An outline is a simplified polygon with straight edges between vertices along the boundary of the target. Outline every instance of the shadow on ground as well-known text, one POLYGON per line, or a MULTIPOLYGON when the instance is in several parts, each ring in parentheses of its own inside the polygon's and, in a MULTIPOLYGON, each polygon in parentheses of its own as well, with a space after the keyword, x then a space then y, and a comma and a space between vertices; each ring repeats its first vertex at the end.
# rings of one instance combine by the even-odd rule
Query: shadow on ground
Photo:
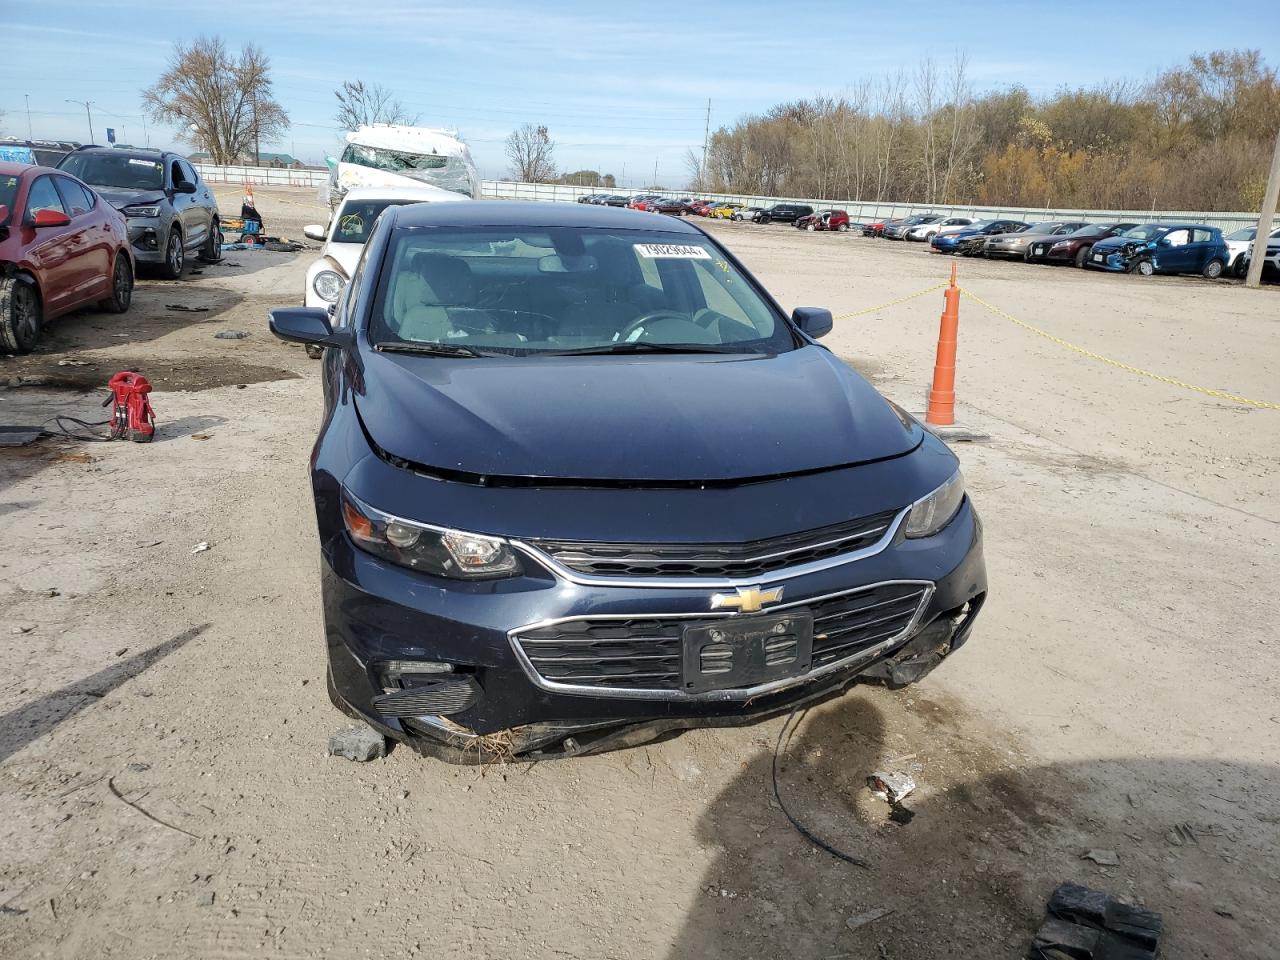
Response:
POLYGON ((1025 767, 1005 752, 965 737, 965 726, 941 704, 916 697, 889 725, 870 697, 859 693, 810 712, 785 750, 778 780, 786 807, 819 837, 870 864, 866 869, 843 863, 799 837, 774 801, 771 783, 772 744, 711 802, 699 825, 700 843, 721 851, 716 865, 708 871, 669 958, 894 958, 1023 958, 1052 889, 1067 880, 1138 900, 1165 915, 1167 957, 1273 958, 1276 933, 1270 917, 1280 884, 1275 818, 1266 813, 1280 770, 1218 763, 1134 758, 1057 766, 1025 767), (885 768, 908 771, 921 785, 905 804, 916 816, 904 826, 889 820, 890 807, 865 788, 868 774, 885 768), (1221 795, 1240 799, 1211 810, 1185 798, 1207 784, 1220 784, 1221 795), (1120 865, 1106 869, 1080 857, 1090 848, 1117 851, 1120 865), (893 912, 852 930, 848 919, 881 908, 893 912))
POLYGON ((155 646, 119 661, 90 676, 67 685, 0 716, 0 762, 56 729, 61 724, 126 682, 135 678, 162 659, 177 651, 212 625, 206 623, 191 628, 176 636, 155 646))

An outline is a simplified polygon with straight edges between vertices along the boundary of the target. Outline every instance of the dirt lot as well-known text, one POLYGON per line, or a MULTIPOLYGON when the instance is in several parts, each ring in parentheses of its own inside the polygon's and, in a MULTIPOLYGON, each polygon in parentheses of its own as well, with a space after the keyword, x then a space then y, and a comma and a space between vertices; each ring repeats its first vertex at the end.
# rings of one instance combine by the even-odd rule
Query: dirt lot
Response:
MULTIPOLYGON (((326 736, 344 723, 325 697, 314 530, 305 469, 320 410, 316 364, 266 334, 265 309, 298 300, 308 254, 238 253, 178 283, 146 281, 125 317, 83 313, 59 321, 32 358, 0 360, 0 424, 37 423, 60 412, 99 420, 100 387, 115 370, 135 365, 155 381, 161 428, 154 446, 50 441, 0 452, 0 620, 6 637, 0 671, 0 957, 458 956, 520 958, 1021 957, 1053 886, 1070 879, 1124 895, 1166 914, 1169 958, 1265 958, 1280 952, 1274 905, 1280 893, 1280 603, 1276 595, 1280 412, 1224 401, 1088 359, 966 301, 961 316, 960 418, 991 438, 958 450, 985 522, 992 597, 968 646, 921 685, 896 694, 866 687, 803 718, 780 767, 786 803, 826 839, 870 861, 862 870, 818 852, 792 830, 774 801, 769 771, 781 719, 746 729, 696 731, 644 748, 567 762, 474 769, 443 765, 401 750, 363 767, 323 756, 326 736), (900 827, 863 786, 866 774, 886 766, 915 776, 914 821, 900 827), (855 931, 845 920, 878 906, 894 912, 855 931), (1111 868, 1080 859, 1090 848, 1116 852, 1111 868)), ((1279 402, 1275 363, 1280 292, 1196 280, 1114 277, 1026 265, 962 261, 961 284, 1012 315, 1089 349, 1182 381, 1279 402)), ((787 306, 818 304, 848 314, 827 342, 906 407, 922 409, 942 294, 868 311, 944 279, 949 264, 914 245, 720 223, 713 227, 787 306)), ((270 232, 296 236, 323 213, 309 191, 261 191, 270 232)))

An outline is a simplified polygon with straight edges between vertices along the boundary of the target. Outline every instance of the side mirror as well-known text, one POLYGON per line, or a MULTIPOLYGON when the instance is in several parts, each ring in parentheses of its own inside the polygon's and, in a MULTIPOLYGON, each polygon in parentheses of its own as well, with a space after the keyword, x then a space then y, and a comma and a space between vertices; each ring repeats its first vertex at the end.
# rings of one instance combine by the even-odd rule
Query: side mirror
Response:
POLYGON ((833 316, 830 310, 824 308, 808 307, 800 307, 795 309, 792 315, 792 320, 800 330, 813 339, 818 339, 830 332, 833 328, 834 323, 833 316))
POLYGON ((350 341, 349 330, 333 331, 327 310, 319 308, 291 307, 269 310, 269 329, 278 338, 288 341, 329 346, 342 346, 350 341))
POLYGON ((318 241, 324 241, 327 239, 325 227, 317 224, 304 225, 303 233, 306 238, 318 241))
POLYGON ((65 212, 48 209, 42 209, 35 212, 32 223, 35 228, 61 227, 69 225, 71 221, 69 216, 65 212))
POLYGON ((180 194, 194 194, 198 191, 196 185, 192 182, 183 180, 176 183, 174 188, 174 192, 180 194))

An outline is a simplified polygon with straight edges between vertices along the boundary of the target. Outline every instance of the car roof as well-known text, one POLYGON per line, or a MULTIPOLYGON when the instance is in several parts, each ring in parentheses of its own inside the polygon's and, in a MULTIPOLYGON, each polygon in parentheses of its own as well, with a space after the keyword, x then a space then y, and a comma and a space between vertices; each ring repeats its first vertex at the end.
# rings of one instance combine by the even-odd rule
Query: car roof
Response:
POLYGON ((583 204, 529 201, 475 200, 467 203, 421 204, 397 207, 394 211, 395 227, 470 226, 588 227, 651 230, 701 235, 701 231, 681 220, 639 211, 583 204))
POLYGON ((9 176, 19 176, 29 170, 34 170, 39 168, 35 165, 5 161, 0 163, 0 175, 9 176))
POLYGON ((107 153, 126 157, 156 159, 166 156, 181 156, 170 151, 166 151, 155 148, 122 148, 94 145, 87 145, 78 148, 67 155, 68 156, 87 153, 107 153))

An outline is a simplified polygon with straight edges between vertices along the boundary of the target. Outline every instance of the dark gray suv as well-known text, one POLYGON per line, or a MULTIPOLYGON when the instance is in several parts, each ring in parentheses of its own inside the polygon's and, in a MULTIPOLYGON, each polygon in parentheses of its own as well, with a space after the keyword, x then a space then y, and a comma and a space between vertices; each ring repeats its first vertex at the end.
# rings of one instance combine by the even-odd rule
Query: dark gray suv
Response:
POLYGON ((781 203, 760 211, 753 218, 756 223, 767 224, 774 221, 792 223, 799 218, 812 214, 815 210, 810 206, 801 204, 781 203))
POLYGON ((86 146, 67 154, 57 166, 88 184, 109 203, 123 213, 127 221, 129 241, 138 264, 155 264, 168 279, 179 278, 189 252, 210 263, 221 259, 222 236, 216 200, 208 186, 185 158, 170 152, 156 150, 122 149, 86 146))

